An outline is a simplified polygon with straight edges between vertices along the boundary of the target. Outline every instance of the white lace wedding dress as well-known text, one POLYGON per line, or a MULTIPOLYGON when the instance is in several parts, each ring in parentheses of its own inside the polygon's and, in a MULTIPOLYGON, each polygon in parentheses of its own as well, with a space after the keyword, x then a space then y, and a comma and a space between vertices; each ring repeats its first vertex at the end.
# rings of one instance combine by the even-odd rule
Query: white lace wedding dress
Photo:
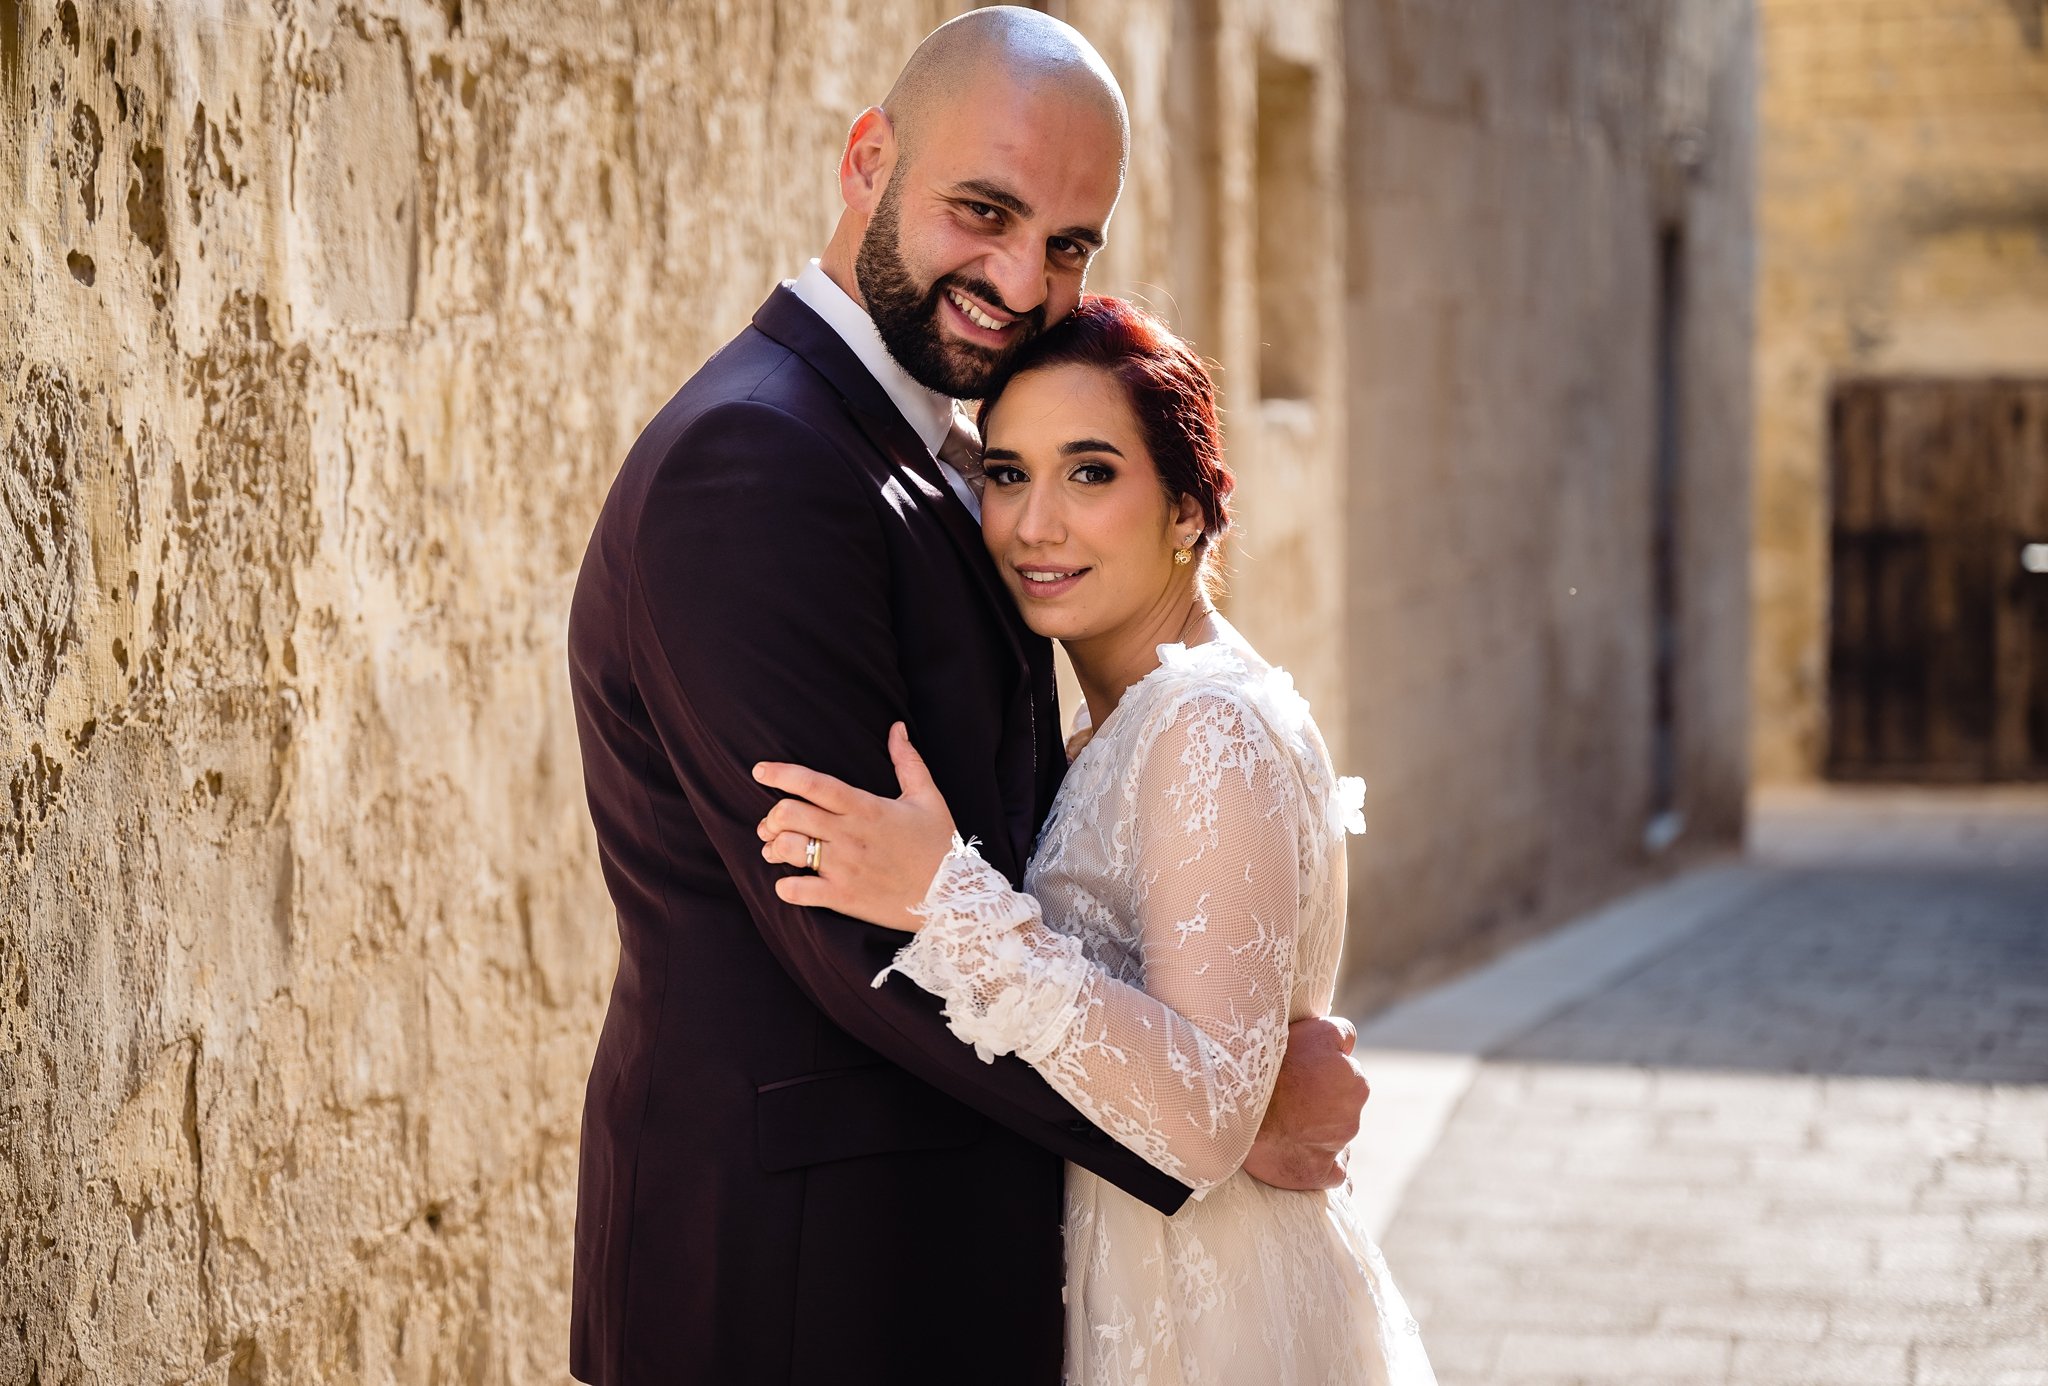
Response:
POLYGON ((1232 642, 1160 646, 1161 666, 1132 686, 1070 767, 1019 894, 964 843, 947 856, 920 911, 926 922, 891 966, 944 1000, 951 1030, 983 1055, 1017 1053, 1105 1132, 1197 1191, 1179 1213, 1169 1218, 1075 1165, 1067 1168, 1067 1381, 1073 1386, 1324 1386, 1434 1383, 1416 1326, 1346 1195, 1276 1191, 1240 1171, 1274 1086, 1291 1020, 1328 1012, 1345 915, 1344 832, 1362 829, 1362 783, 1335 779, 1324 744, 1290 678, 1232 642))

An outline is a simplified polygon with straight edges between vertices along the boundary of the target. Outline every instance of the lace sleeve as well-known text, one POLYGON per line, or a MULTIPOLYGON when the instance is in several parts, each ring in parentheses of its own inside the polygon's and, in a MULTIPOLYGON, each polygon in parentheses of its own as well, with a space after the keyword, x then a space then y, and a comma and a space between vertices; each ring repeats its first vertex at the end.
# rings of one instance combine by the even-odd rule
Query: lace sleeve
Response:
POLYGON ((1121 983, 1085 957, 1079 939, 1047 926, 1038 901, 1016 891, 964 843, 947 856, 920 911, 928 922, 891 966, 945 1000, 949 1027, 986 1058, 1012 1051, 1038 1069, 1079 1111, 1123 1145, 1200 1192, 1237 1171, 1256 1135, 1284 1053, 1299 902, 1300 790, 1286 757, 1256 713, 1234 695, 1204 690, 1166 710, 1138 770, 1139 821, 1128 826, 1146 988, 1121 983))

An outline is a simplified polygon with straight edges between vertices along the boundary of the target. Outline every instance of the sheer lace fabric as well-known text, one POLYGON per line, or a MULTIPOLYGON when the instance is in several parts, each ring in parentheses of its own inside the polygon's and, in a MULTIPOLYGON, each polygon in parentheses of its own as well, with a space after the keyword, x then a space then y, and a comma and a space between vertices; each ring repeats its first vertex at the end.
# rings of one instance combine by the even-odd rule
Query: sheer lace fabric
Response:
POLYGON ((1291 1021, 1329 1008, 1345 910, 1344 832, 1362 830, 1362 784, 1334 777, 1323 742, 1290 679, 1225 642, 1194 647, 1161 646, 1162 665, 1134 686, 1072 764, 1019 894, 965 843, 947 856, 920 910, 926 922, 891 966, 945 1000, 949 1027, 983 1056, 1017 1053, 1105 1132, 1195 1189, 1197 1198, 1170 1219, 1079 1168, 1069 1166, 1067 1201, 1068 1380, 1078 1386, 1170 1386, 1174 1383, 1433 1383, 1412 1319, 1345 1196, 1274 1191, 1240 1172, 1274 1086, 1291 1021))

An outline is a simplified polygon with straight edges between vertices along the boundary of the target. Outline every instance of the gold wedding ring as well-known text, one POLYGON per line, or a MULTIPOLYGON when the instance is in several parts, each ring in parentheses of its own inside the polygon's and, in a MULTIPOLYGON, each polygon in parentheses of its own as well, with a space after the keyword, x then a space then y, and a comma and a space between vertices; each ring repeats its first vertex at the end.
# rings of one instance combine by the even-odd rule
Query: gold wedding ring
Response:
POLYGON ((804 863, 805 869, 814 873, 819 871, 822 858, 823 843, 814 837, 807 838, 807 845, 804 863))

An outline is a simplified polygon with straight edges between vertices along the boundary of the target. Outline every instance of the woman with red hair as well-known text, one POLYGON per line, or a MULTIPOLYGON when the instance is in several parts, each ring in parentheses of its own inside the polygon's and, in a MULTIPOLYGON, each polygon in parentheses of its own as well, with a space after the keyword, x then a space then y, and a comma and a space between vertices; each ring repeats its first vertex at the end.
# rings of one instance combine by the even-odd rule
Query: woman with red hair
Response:
POLYGON ((983 406, 983 541, 1032 630, 1063 642, 1085 698, 1086 725, 1019 892, 955 834, 951 816, 900 725, 890 735, 904 795, 884 800, 798 766, 761 765, 756 778, 789 794, 761 824, 767 859, 809 869, 777 883, 781 897, 912 934, 889 970, 942 998, 951 1030, 983 1056, 1018 1055, 1102 1130, 1197 1192, 1170 1218, 1076 1165, 1067 1174, 1067 1381, 1083 1386, 1117 1383, 1433 1383, 1415 1326, 1347 1195, 1278 1191, 1241 1172, 1276 1081, 1290 1021, 1329 1011, 1345 921, 1345 832, 1362 830, 1362 783, 1338 778, 1304 700, 1213 608, 1213 544, 1226 531, 1232 478, 1222 460, 1212 381, 1198 356, 1155 317, 1116 298, 1093 297, 1032 343, 983 406))

